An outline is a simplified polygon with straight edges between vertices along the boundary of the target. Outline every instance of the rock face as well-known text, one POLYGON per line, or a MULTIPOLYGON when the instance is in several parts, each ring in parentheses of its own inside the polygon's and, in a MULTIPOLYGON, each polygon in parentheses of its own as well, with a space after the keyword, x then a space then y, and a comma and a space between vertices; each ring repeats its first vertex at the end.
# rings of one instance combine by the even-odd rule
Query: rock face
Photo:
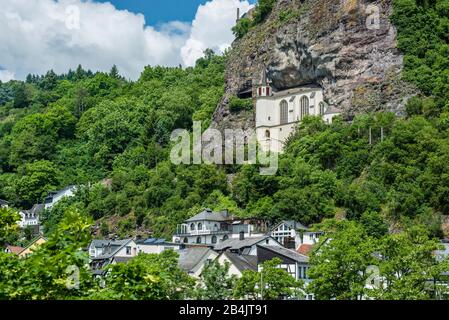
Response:
POLYGON ((416 93, 415 89, 400 80, 400 75, 403 63, 403 57, 396 47, 396 30, 389 18, 392 12, 392 0, 278 0, 272 12, 265 22, 252 29, 248 34, 234 42, 228 61, 226 77, 227 81, 226 92, 214 115, 214 128, 250 128, 254 126, 254 116, 251 112, 241 113, 230 113, 228 106, 229 97, 241 94, 261 82, 262 73, 265 68, 274 90, 282 90, 302 85, 317 84, 323 88, 326 102, 335 105, 342 110, 345 117, 349 118, 357 113, 373 111, 389 110, 401 114, 407 99, 416 93))

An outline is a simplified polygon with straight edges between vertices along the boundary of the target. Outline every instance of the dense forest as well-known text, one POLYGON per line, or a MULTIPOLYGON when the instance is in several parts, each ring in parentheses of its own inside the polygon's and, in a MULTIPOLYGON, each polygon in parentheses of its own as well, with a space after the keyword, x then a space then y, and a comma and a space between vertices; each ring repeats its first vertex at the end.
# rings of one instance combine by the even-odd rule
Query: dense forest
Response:
POLYGON ((175 166, 169 161, 171 131, 178 128, 190 129, 193 120, 203 121, 203 129, 210 124, 212 114, 224 91, 224 74, 227 55, 219 56, 208 50, 193 68, 146 67, 138 81, 126 81, 114 65, 109 73, 93 73, 82 68, 58 76, 51 70, 44 76, 29 75, 25 82, 13 81, 0 84, 0 196, 19 208, 27 208, 42 201, 48 191, 76 184, 82 186, 75 198, 65 200, 49 213, 44 214, 44 225, 51 231, 68 207, 75 208, 101 222, 101 232, 105 235, 112 231, 126 237, 139 230, 153 231, 156 236, 170 237, 176 224, 207 206, 215 210, 229 209, 233 214, 277 220, 294 218, 309 225, 339 214, 360 221, 384 220, 394 227, 416 221, 424 223, 434 235, 442 236, 441 223, 442 215, 449 215, 449 150, 447 142, 449 131, 449 88, 448 1, 396 0, 393 20, 398 27, 399 48, 405 52, 404 77, 422 90, 422 95, 409 100, 406 119, 386 113, 360 115, 349 123, 341 119, 327 126, 319 118, 310 118, 299 126, 296 135, 291 138, 285 153, 281 157, 278 175, 270 177, 260 176, 257 166, 175 166), (103 183, 105 178, 113 183, 103 183))
MULTIPOLYGON (((193 292, 193 282, 176 268, 176 257, 170 251, 160 256, 140 256, 131 263, 114 266, 105 288, 94 283, 88 269, 81 269, 81 287, 69 292, 58 280, 68 265, 85 265, 88 257, 77 250, 90 242, 90 226, 95 221, 102 236, 114 233, 122 237, 149 232, 169 239, 176 225, 206 207, 216 210, 227 209, 238 216, 266 218, 271 220, 294 219, 328 232, 332 244, 323 247, 320 255, 312 255, 310 276, 314 279, 311 289, 318 299, 355 299, 362 296, 366 275, 359 273, 372 263, 379 264, 389 282, 388 289, 375 292, 373 298, 388 299, 431 298, 424 285, 429 276, 441 274, 443 266, 436 263, 432 254, 439 244, 430 238, 444 236, 443 221, 449 210, 449 0, 395 0, 392 19, 398 28, 398 45, 404 54, 404 78, 421 90, 421 94, 408 101, 405 117, 399 118, 390 113, 361 114, 349 122, 339 117, 330 125, 315 117, 309 117, 299 125, 280 158, 277 176, 261 176, 257 166, 173 165, 169 160, 171 131, 178 128, 191 129, 193 120, 203 121, 203 128, 207 128, 224 91, 227 53, 220 57, 208 49, 192 68, 146 67, 137 81, 129 81, 123 78, 115 66, 107 73, 86 71, 81 67, 60 76, 51 71, 42 76, 29 75, 26 80, 0 83, 0 198, 8 200, 12 207, 28 209, 34 204, 42 202, 48 192, 71 185, 80 185, 76 196, 62 201, 42 217, 48 242, 30 258, 22 261, 0 254, 1 269, 0 298, 51 299, 67 298, 118 299, 216 298, 249 297, 256 287, 257 275, 249 273, 239 280, 225 278, 226 271, 215 265, 203 276, 210 289, 193 292), (126 280, 133 283, 125 290, 122 282, 126 280)), ((299 286, 274 268, 275 262, 265 266, 274 286, 280 286, 271 298, 299 286)), ((12 213, 0 209, 0 243, 10 242, 14 238, 12 213)), ((275 1, 261 1, 263 9, 257 19, 263 19, 275 1)))

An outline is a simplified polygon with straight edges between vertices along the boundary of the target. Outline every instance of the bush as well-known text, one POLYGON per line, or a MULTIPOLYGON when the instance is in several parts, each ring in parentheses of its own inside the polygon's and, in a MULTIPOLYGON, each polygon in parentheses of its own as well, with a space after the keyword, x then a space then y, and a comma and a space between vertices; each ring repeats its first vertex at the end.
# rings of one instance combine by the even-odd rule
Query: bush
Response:
POLYGON ((247 110, 249 111, 253 109, 253 103, 252 99, 241 99, 237 97, 231 97, 229 101, 229 107, 231 112, 237 112, 243 110, 247 110))

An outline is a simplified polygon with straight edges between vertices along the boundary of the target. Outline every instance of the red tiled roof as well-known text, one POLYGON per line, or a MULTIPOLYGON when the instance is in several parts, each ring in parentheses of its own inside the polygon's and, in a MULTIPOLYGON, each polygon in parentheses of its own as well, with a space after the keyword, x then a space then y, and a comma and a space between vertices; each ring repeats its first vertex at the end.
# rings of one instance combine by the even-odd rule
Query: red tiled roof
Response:
POLYGON ((17 246, 7 246, 8 251, 12 253, 17 255, 18 254, 24 250, 24 248, 17 246))
POLYGON ((308 256, 308 255, 312 249, 313 247, 312 245, 308 244, 302 244, 297 250, 298 253, 304 255, 308 256))

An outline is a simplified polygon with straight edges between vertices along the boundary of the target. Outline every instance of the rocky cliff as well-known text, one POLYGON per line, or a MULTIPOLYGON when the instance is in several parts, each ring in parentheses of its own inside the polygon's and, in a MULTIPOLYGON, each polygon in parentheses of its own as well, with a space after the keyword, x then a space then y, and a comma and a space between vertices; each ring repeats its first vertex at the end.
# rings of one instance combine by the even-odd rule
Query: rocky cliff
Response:
POLYGON ((265 22, 253 28, 242 38, 234 42, 228 59, 226 92, 214 115, 214 127, 223 128, 250 128, 254 126, 254 114, 250 111, 235 113, 230 112, 228 105, 229 98, 240 94, 261 82, 262 72, 265 68, 275 90, 281 90, 307 84, 318 84, 323 88, 327 102, 335 105, 342 110, 345 117, 349 118, 357 113, 371 111, 389 110, 401 114, 406 100, 415 93, 414 89, 400 80, 403 58, 396 46, 396 31, 389 18, 392 13, 392 0, 278 0, 273 10, 265 22))

